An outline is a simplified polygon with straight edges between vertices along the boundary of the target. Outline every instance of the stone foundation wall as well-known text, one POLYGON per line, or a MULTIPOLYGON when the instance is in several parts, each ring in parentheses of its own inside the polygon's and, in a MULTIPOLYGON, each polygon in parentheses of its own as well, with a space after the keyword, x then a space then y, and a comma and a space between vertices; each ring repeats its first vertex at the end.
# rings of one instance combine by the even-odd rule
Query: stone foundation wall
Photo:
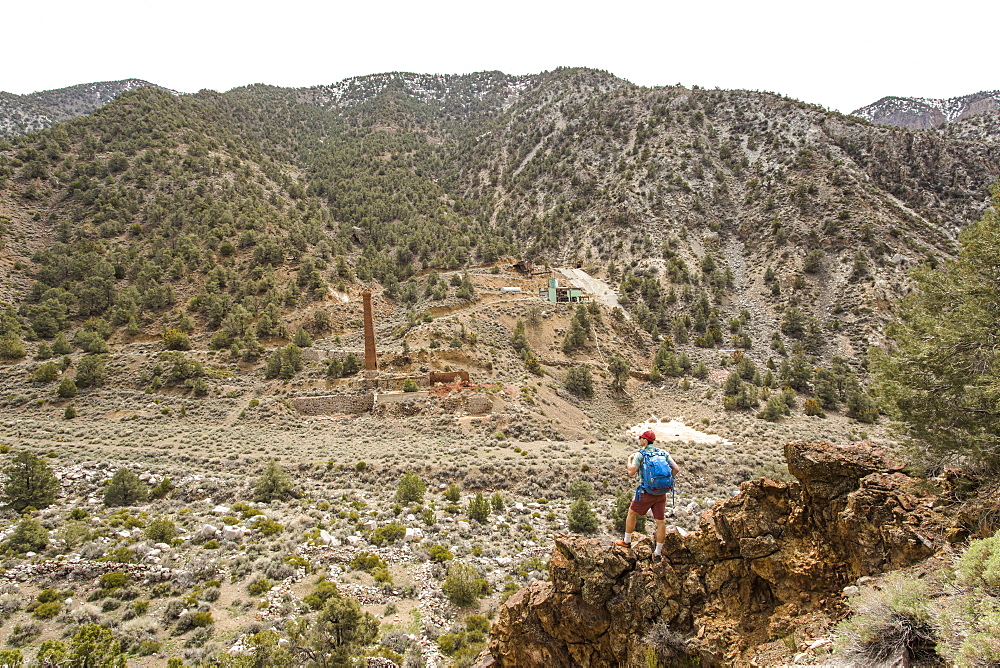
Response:
POLYGON ((438 382, 447 384, 459 379, 469 383, 470 377, 468 371, 440 372, 431 371, 428 375, 427 381, 431 386, 438 382))
POLYGON ((336 350, 313 348, 307 348, 302 350, 302 357, 304 362, 326 361, 333 359, 338 359, 342 362, 346 359, 349 354, 353 354, 358 360, 363 367, 364 361, 364 350, 336 350))
POLYGON ((374 403, 374 394, 362 394, 360 395, 335 395, 299 397, 292 400, 292 405, 294 409, 305 415, 361 414, 372 410, 374 403))
POLYGON ((490 397, 479 395, 475 395, 468 398, 465 409, 468 413, 477 415, 491 413, 493 409, 493 402, 490 397))
POLYGON ((463 412, 476 415, 485 414, 492 412, 493 404, 492 400, 488 397, 480 395, 474 395, 470 396, 451 396, 442 398, 439 405, 446 412, 452 413, 463 412))

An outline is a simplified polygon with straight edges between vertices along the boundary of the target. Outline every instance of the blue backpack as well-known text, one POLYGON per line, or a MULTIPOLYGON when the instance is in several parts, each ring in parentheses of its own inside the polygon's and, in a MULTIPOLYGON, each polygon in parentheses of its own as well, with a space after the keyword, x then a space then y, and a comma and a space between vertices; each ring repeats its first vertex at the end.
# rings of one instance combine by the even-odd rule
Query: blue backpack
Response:
POLYGON ((662 449, 657 448, 650 451, 643 449, 638 451, 643 455, 642 478, 641 490, 651 495, 663 495, 673 488, 674 483, 672 470, 670 466, 668 453, 662 449))

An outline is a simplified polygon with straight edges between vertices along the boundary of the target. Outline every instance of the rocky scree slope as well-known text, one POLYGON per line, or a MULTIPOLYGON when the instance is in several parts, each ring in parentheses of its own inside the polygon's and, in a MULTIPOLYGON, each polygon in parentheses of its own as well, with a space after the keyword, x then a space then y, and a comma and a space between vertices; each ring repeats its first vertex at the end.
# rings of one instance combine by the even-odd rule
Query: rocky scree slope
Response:
POLYGON ((705 665, 748 665, 758 647, 826 617, 827 624, 843 614, 842 589, 861 577, 909 566, 967 534, 940 511, 940 502, 919 492, 920 482, 902 473, 899 465, 866 442, 840 447, 825 443, 790 442, 784 453, 796 482, 780 482, 764 479, 744 483, 738 495, 704 512, 697 533, 669 532, 662 562, 652 562, 649 539, 641 539, 631 551, 578 536, 557 536, 549 567, 551 582, 537 582, 513 595, 501 609, 490 643, 492 665, 611 666, 643 664, 648 646, 668 665, 696 657, 705 665))

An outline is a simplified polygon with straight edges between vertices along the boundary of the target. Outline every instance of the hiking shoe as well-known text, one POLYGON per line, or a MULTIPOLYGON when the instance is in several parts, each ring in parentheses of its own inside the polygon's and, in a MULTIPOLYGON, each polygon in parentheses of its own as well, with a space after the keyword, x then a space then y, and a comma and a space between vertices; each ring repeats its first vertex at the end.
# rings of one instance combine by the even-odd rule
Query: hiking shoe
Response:
POLYGON ((651 558, 653 563, 657 563, 662 562, 663 558, 662 554, 653 554, 651 558))
POLYGON ((630 549, 631 548, 631 544, 622 540, 615 540, 614 545, 625 547, 630 549))

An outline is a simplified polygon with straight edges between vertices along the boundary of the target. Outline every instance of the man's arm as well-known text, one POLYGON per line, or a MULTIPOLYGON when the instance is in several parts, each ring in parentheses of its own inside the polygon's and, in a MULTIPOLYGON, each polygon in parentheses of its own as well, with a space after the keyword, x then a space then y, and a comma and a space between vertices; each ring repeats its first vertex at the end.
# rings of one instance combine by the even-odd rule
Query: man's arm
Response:
POLYGON ((634 463, 635 455, 637 453, 631 453, 627 461, 627 471, 629 477, 634 477, 639 470, 639 466, 634 463))

